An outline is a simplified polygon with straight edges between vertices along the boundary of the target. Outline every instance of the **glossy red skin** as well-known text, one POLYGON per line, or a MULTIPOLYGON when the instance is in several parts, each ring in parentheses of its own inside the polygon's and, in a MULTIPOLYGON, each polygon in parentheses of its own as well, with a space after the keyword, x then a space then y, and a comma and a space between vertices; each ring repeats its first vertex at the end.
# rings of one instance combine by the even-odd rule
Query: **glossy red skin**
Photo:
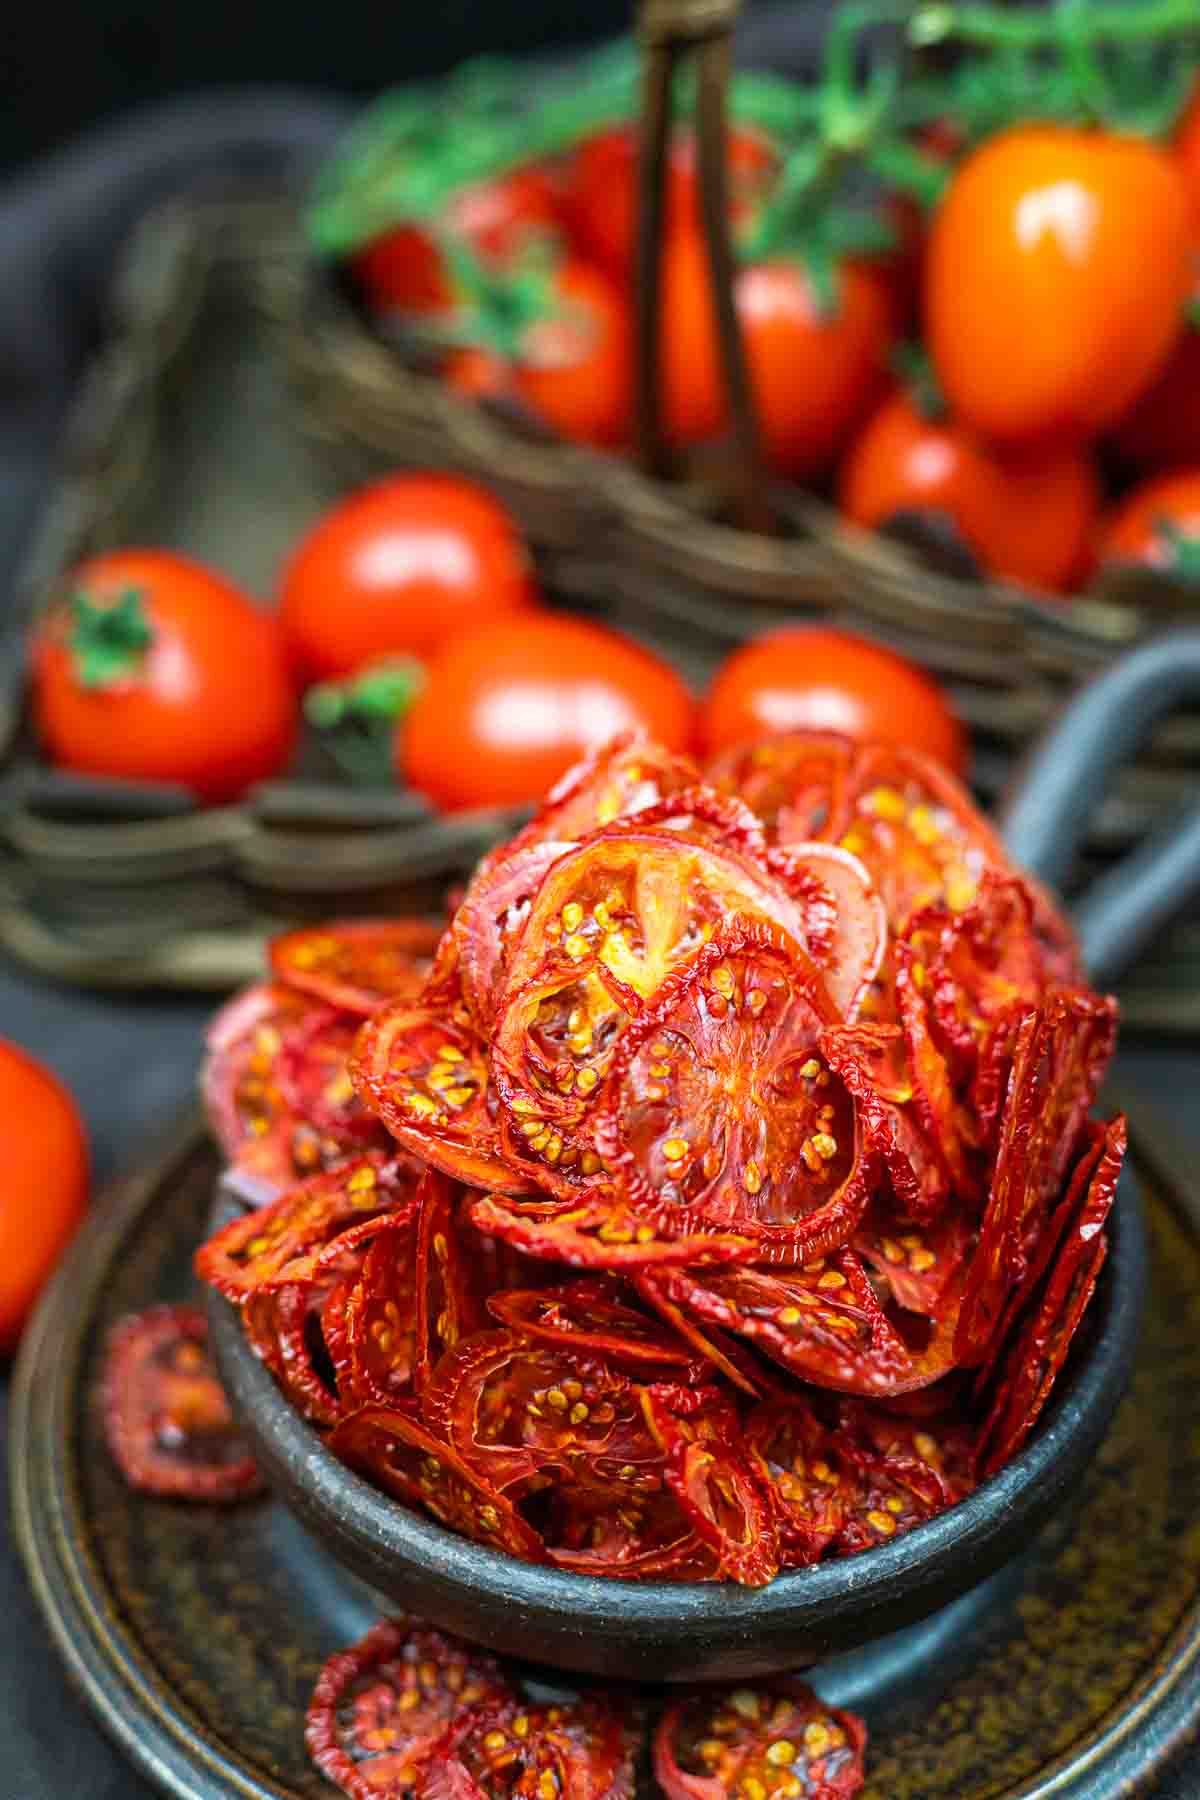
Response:
POLYGON ((581 619, 537 613, 465 634, 446 646, 429 667, 427 681, 410 713, 398 727, 395 752, 398 772, 444 810, 532 804, 580 757, 596 749, 620 731, 641 729, 674 750, 687 749, 692 738, 692 701, 680 678, 665 664, 625 638, 581 619))
POLYGON ((88 1154, 82 1121, 72 1097, 50 1070, 14 1044, 0 1038, 0 1112, 5 1146, 2 1197, 0 1201, 0 1355, 12 1353, 36 1297, 77 1227, 87 1206, 88 1154))
POLYGON ((709 755, 754 738, 790 731, 835 732, 859 741, 871 739, 924 751, 955 773, 962 773, 968 761, 968 742, 962 726, 931 678, 892 652, 851 634, 818 627, 794 627, 767 634, 733 653, 717 673, 703 705, 700 734, 709 755))
MULTIPOLYGON (((461 236, 476 256, 503 266, 533 234, 552 231, 557 223, 558 199, 554 180, 548 171, 533 166, 463 190, 447 206, 445 228, 461 236)), ((351 266, 373 304, 382 311, 394 310, 412 314, 438 314, 453 306, 453 283, 433 237, 419 226, 407 223, 380 235, 355 256, 351 266)))
MULTIPOLYGON (((632 282, 636 260, 638 135, 630 126, 617 126, 586 139, 573 154, 568 172, 565 206, 568 226, 582 254, 623 284, 632 282)), ((733 127, 728 134, 728 175, 731 191, 731 216, 735 222, 745 215, 770 182, 776 163, 775 153, 764 139, 749 129, 733 127)), ((667 160, 665 237, 700 229, 696 149, 691 133, 679 133, 670 148, 667 160)))
MULTIPOLYGON (((793 479, 808 479, 828 469, 883 391, 892 330, 892 308, 882 273, 857 264, 845 264, 838 273, 838 297, 831 313, 821 312, 805 271, 796 263, 781 260, 744 266, 737 277, 736 300, 765 459, 774 470, 793 479)), ((725 427, 727 412, 705 250, 698 237, 683 234, 667 246, 663 264, 663 322, 659 360, 664 429, 669 442, 682 446, 712 438, 725 427)))
POLYGON ((1175 338, 1191 275, 1187 187, 1172 156, 1142 141, 1105 132, 1039 124, 1016 127, 989 140, 963 162, 934 216, 926 260, 924 292, 925 337, 944 393, 957 417, 983 435, 1000 442, 1081 441, 1112 424, 1163 366, 1175 338))
POLYGON ((632 326, 628 300, 602 272, 576 260, 563 264, 552 277, 551 315, 526 331, 512 374, 515 393, 531 412, 567 439, 604 448, 618 447, 628 440, 632 405, 632 326))
POLYGON ((883 403, 847 453, 839 478, 839 506, 845 515, 863 527, 879 527, 899 512, 940 513, 948 516, 985 570, 1036 588, 1066 591, 1078 584, 1088 567, 1091 536, 1100 505, 1099 483, 1088 456, 1076 448, 1003 456, 948 418, 927 419, 907 394, 899 393, 883 403))
POLYGON ((1198 82, 1186 107, 1177 124, 1173 141, 1173 148, 1188 191, 1193 226, 1200 232, 1200 82, 1198 82))
POLYGON ((1172 544, 1160 531, 1160 523, 1164 521, 1183 537, 1194 542, 1200 541, 1200 465, 1194 468, 1177 470, 1149 479, 1126 496, 1109 517, 1101 539, 1101 557, 1106 561, 1143 563, 1168 570, 1176 559, 1172 544))
MULTIPOLYGON (((1193 251, 1193 270, 1189 304, 1172 351, 1156 379, 1146 388, 1113 428, 1111 443, 1118 456, 1132 468, 1150 471, 1171 467, 1200 464, 1200 314, 1200 246, 1193 251)), ((1200 114, 1198 110, 1196 161, 1198 195, 1200 191, 1200 114)))
POLYGON ((483 488, 449 475, 397 475, 352 493, 318 520, 294 551, 281 579, 280 620, 293 666, 306 682, 349 675, 382 658, 407 655, 424 658, 465 628, 527 608, 536 594, 528 554, 512 519, 483 488))
POLYGON ((86 774, 182 784, 210 804, 233 800, 257 782, 278 774, 288 763, 297 732, 297 710, 277 625, 234 586, 203 566, 169 552, 131 549, 98 556, 79 566, 70 576, 70 588, 100 602, 137 589, 155 639, 128 676, 104 688, 86 689, 78 679, 66 637, 71 626, 64 610, 55 607, 35 634, 31 652, 34 709, 39 738, 53 761, 86 774))

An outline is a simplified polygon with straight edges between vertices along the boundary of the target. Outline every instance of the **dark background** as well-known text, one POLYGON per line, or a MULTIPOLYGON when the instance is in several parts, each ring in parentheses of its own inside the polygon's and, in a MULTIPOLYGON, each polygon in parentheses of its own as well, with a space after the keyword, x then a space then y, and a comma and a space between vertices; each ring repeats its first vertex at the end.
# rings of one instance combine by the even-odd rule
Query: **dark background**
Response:
MULTIPOLYGON (((151 199, 213 167, 284 163, 298 171, 325 149, 353 100, 388 83, 434 73, 479 50, 551 51, 611 33, 630 17, 626 0, 444 0, 390 7, 343 4, 332 10, 177 0, 155 6, 82 2, 50 9, 0 0, 0 450, 0 624, 16 552, 52 481, 56 440, 74 383, 96 338, 105 277, 123 235, 151 199), (246 93, 246 84, 271 84, 271 92, 246 93)), ((163 1130, 194 1088, 205 1000, 87 995, 39 981, 0 959, 0 1030, 44 1058, 71 1086, 85 1111, 99 1179, 134 1161, 145 1138, 163 1130)), ((6 1538, 0 1548, 0 1790, 14 1800, 148 1800, 149 1791, 113 1752, 64 1683, 6 1538)), ((1171 1047, 1136 1046, 1123 1054, 1124 1075, 1191 1127, 1200 1153, 1200 1110, 1195 1104, 1200 1058, 1171 1047)), ((796 65, 818 35, 826 5, 794 2, 786 7, 748 4, 743 41, 749 60, 796 65)), ((1169 1789, 1174 1800, 1200 1792, 1200 1776, 1191 1771, 1169 1789)), ((0 1410, 6 1409, 7 1383, 0 1380, 0 1410)))

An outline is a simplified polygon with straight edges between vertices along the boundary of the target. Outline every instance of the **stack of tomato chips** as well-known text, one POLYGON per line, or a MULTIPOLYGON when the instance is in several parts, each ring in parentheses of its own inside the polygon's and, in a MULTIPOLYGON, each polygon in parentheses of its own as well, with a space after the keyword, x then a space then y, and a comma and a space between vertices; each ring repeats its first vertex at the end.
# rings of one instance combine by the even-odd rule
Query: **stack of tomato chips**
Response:
POLYGON ((276 1197, 222 1229, 197 1255, 198 1272, 240 1307, 249 1341, 335 1453, 401 1500, 491 1547, 566 1569, 617 1577, 767 1582, 779 1571, 879 1544, 950 1506, 1015 1454, 1042 1409, 1096 1284, 1125 1143, 1124 1124, 1088 1118, 1115 1040, 1116 1005, 1087 987, 1069 931, 1045 893, 1021 876, 958 784, 917 754, 810 733, 764 740, 699 770, 645 741, 619 740, 565 778, 530 825, 483 861, 435 951, 414 925, 330 926, 279 941, 273 985, 232 1002, 214 1028, 207 1081, 215 1126, 231 1161, 276 1197))

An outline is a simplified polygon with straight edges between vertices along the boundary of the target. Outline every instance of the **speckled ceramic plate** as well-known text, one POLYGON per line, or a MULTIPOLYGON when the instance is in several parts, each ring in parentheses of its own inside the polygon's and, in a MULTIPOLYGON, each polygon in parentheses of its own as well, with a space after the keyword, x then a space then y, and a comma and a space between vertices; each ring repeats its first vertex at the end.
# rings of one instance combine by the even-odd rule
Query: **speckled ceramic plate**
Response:
MULTIPOLYGON (((231 1510, 153 1501, 127 1492, 104 1450, 95 1409, 98 1348, 109 1325, 124 1312, 191 1293, 190 1259, 211 1199, 216 1160, 198 1127, 188 1124, 159 1158, 109 1193, 98 1205, 26 1337, 13 1397, 13 1507, 17 1536, 49 1628, 87 1700, 132 1759, 169 1794, 184 1800, 316 1800, 332 1792, 305 1761, 303 1708, 322 1659, 361 1633, 376 1614, 371 1595, 325 1560, 276 1501, 258 1500, 231 1510)), ((1153 1279, 1144 1337, 1130 1392, 1073 1513, 1055 1522, 1018 1563, 932 1622, 821 1668, 815 1682, 830 1700, 862 1709, 872 1732, 867 1800, 1102 1800, 1147 1791, 1200 1717, 1200 1257, 1200 1214, 1175 1163, 1143 1126, 1137 1149, 1153 1240, 1153 1279)))

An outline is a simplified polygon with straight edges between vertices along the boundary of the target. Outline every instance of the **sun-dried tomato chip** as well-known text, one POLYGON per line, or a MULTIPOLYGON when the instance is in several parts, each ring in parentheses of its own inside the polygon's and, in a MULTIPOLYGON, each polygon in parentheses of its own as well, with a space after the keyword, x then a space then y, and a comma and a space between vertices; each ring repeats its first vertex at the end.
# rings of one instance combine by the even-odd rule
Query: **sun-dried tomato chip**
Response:
POLYGON ((465 1024, 403 1001, 381 1008, 363 1026, 351 1064, 351 1077, 367 1105, 373 1107, 394 1138, 410 1153, 455 1178, 499 1192, 520 1192, 523 1184, 503 1158, 493 1111, 493 1099, 484 1047, 465 1024))
POLYGON ((597 1693, 575 1703, 533 1707, 516 1701, 503 1706, 483 1706, 460 1718, 446 1738, 422 1790, 428 1800, 552 1800, 631 1800, 634 1793, 634 1759, 639 1737, 630 1716, 628 1703, 619 1707, 597 1693))
POLYGON ((435 1367, 444 1353, 455 1348, 462 1339, 483 1330, 488 1323, 485 1306, 478 1292, 463 1241, 459 1191, 443 1176, 431 1170, 423 1180, 418 1205, 414 1282, 415 1307, 413 1380, 418 1399, 424 1401, 435 1367))
POLYGON ((893 1025, 834 1026, 820 1037, 820 1056, 853 1096, 866 1142, 882 1163, 898 1205, 914 1220, 931 1221, 943 1210, 950 1193, 950 1176, 937 1140, 932 1140, 924 1128, 916 1106, 914 1085, 907 1058, 907 1043, 901 1030, 893 1025))
POLYGON ((705 1230, 671 1234, 632 1210, 603 1199, 568 1208, 527 1214, 484 1195, 472 1203, 471 1216, 479 1231, 499 1237, 531 1257, 585 1269, 628 1270, 683 1266, 694 1267, 755 1259, 763 1254, 760 1240, 731 1231, 705 1230))
POLYGON ((316 1131, 322 1141, 339 1145, 343 1157, 367 1147, 388 1148, 388 1136, 373 1112, 364 1106, 350 1079, 349 1065, 361 1022, 355 1015, 317 1006, 306 1019, 287 1033, 279 1051, 276 1080, 290 1112, 316 1131))
POLYGON ((181 1305, 161 1305, 122 1320, 111 1332, 106 1348, 101 1393, 105 1434, 109 1450, 129 1485, 150 1494, 187 1500, 233 1501, 259 1491, 263 1486, 251 1454, 239 1432, 209 1354, 207 1319, 198 1308, 181 1305))
POLYGON ((384 1000, 415 999, 425 979, 441 933, 439 926, 417 919, 375 920, 337 922, 295 930, 275 938, 270 947, 271 967, 276 981, 343 1011, 366 1017, 384 1000))
POLYGON ((597 830, 634 815, 696 785, 700 775, 692 760, 667 750, 636 733, 624 733, 568 770, 548 795, 541 809, 509 845, 492 854, 488 862, 521 852, 528 844, 548 841, 577 842, 597 830))
POLYGON ((532 904, 550 867, 575 845, 553 840, 530 843, 526 848, 486 866, 474 877, 453 919, 450 931, 457 958, 462 997, 477 1031, 483 1036, 490 1032, 499 1000, 506 984, 511 953, 525 925, 532 904))
POLYGON ((971 1230, 958 1212, 950 1213, 927 1227, 902 1218, 882 1197, 877 1197, 860 1223, 853 1240, 853 1247, 880 1283, 884 1283, 897 1307, 932 1318, 940 1311, 948 1288, 971 1248, 971 1230))
POLYGON ((849 803, 848 784, 855 748, 851 741, 835 734, 786 733, 737 746, 720 754, 708 766, 705 777, 720 791, 738 794, 764 823, 773 841, 786 844, 818 837, 835 839, 844 828, 849 803))
POLYGON ((754 1409, 745 1420, 744 1434, 747 1450, 772 1492, 777 1520, 781 1567, 799 1567, 815 1562, 838 1539, 846 1521, 848 1480, 839 1460, 834 1437, 818 1419, 802 1393, 785 1401, 772 1400, 754 1409))
POLYGON ((311 1758, 324 1777, 354 1800, 381 1800, 415 1791, 448 1728, 468 1709, 486 1705, 504 1705, 514 1694, 496 1658, 416 1622, 400 1619, 379 1622, 359 1643, 332 1656, 322 1668, 307 1709, 305 1739, 311 1758))
POLYGON ((647 1379, 704 1380, 705 1361, 678 1336, 621 1301, 619 1288, 610 1280, 582 1278, 557 1287, 492 1294, 487 1303, 492 1316, 517 1335, 585 1356, 593 1356, 647 1379))
POLYGON ((746 1586, 763 1586, 773 1578, 780 1566, 776 1521, 769 1488, 742 1437, 738 1416, 732 1405, 721 1401, 690 1417, 682 1415, 654 1390, 647 1390, 642 1400, 647 1419, 666 1456, 666 1483, 699 1537, 714 1553, 721 1574, 746 1586))
POLYGON ((829 1708, 803 1682, 791 1677, 720 1691, 704 1690, 669 1707, 653 1736, 654 1775, 669 1800, 723 1800, 732 1795, 777 1800, 799 1795, 806 1800, 851 1800, 863 1787, 866 1728, 855 1714, 829 1708))
POLYGON ((366 1252, 361 1275, 349 1291, 342 1308, 334 1307, 334 1343, 329 1343, 330 1333, 327 1327, 325 1335, 340 1390, 345 1385, 347 1406, 393 1405, 411 1393, 416 1352, 415 1302, 416 1268, 414 1244, 416 1224, 411 1220, 404 1229, 380 1234, 366 1252))

